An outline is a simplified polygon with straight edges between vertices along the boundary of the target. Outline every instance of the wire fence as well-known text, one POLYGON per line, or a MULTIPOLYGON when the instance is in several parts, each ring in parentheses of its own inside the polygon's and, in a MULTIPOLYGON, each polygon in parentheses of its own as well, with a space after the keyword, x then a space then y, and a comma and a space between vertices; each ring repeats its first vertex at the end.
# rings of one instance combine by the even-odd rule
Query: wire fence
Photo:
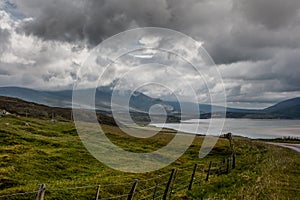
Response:
POLYGON ((218 176, 230 173, 230 170, 235 167, 235 155, 232 156, 220 159, 222 160, 211 162, 207 165, 201 164, 202 165, 197 164, 182 168, 172 169, 172 171, 146 179, 137 180, 136 178, 133 182, 118 183, 116 184, 91 185, 67 188, 46 188, 45 184, 38 185, 38 190, 34 191, 16 193, 12 194, 0 195, 0 200, 12 200, 17 199, 28 200, 61 199, 69 197, 65 199, 83 199, 106 200, 124 199, 131 200, 135 199, 144 200, 151 200, 160 199, 165 200, 170 199, 180 192, 184 192, 192 189, 194 184, 200 184, 205 181, 209 181, 211 176, 218 176))

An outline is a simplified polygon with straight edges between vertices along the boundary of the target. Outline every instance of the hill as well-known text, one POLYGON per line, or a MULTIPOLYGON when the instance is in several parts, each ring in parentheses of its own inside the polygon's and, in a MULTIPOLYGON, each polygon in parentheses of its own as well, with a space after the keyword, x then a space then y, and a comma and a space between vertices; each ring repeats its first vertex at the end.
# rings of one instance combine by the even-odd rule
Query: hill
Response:
MULTIPOLYGON (((130 99, 129 104, 132 117, 139 121, 144 121, 149 122, 149 117, 148 112, 151 107, 156 104, 162 105, 166 110, 168 114, 168 121, 177 122, 179 121, 179 117, 181 110, 180 108, 183 105, 186 109, 188 113, 184 113, 183 119, 197 118, 200 116, 191 116, 190 113, 193 113, 193 107, 198 106, 201 114, 200 118, 210 118, 213 110, 216 117, 220 112, 224 110, 224 107, 205 104, 197 104, 189 102, 181 102, 181 106, 178 102, 170 101, 164 101, 160 99, 150 97, 140 92, 124 91, 116 91, 117 99, 121 102, 129 98, 130 99)), ((242 118, 265 119, 300 119, 300 98, 294 98, 276 104, 268 108, 259 110, 253 109, 226 108, 226 114, 227 118, 242 118)), ((42 91, 16 87, 0 87, 0 96, 16 97, 28 101, 53 107, 61 107, 68 108, 72 107, 72 90, 52 91, 42 91)), ((113 92, 109 87, 100 87, 96 89, 95 98, 95 105, 97 110, 101 113, 111 114, 111 100, 113 92)), ((81 91, 83 95, 91 92, 92 89, 85 89, 81 91)))
POLYGON ((271 114, 276 114, 282 117, 291 118, 296 118, 300 119, 300 97, 296 98, 295 98, 283 101, 276 104, 268 108, 264 109, 264 112, 271 114))
MULTIPOLYGON (((72 107, 72 90, 50 91, 44 91, 18 87, 0 87, 0 96, 5 96, 19 98, 27 101, 54 107, 72 107)), ((122 101, 123 99, 125 100, 130 97, 130 110, 136 112, 147 112, 151 106, 156 104, 160 104, 166 108, 170 113, 173 109, 172 106, 165 104, 162 100, 158 99, 152 98, 144 94, 139 92, 124 91, 120 92, 118 91, 113 94, 117 95, 117 99, 122 101)), ((112 111, 111 110, 111 100, 113 92, 109 87, 100 87, 95 90, 95 103, 96 109, 108 112, 112 111)), ((88 94, 92 93, 94 89, 82 89, 80 91, 82 95, 88 94)))
MULTIPOLYGON (((263 109, 257 110, 259 109, 244 109, 226 107, 226 118, 239 118, 262 119, 300 119, 300 97, 280 102, 270 107, 263 109)), ((201 112, 200 118, 206 119, 211 117, 212 113, 216 116, 222 116, 222 112, 224 111, 224 107, 205 104, 199 104, 199 109, 201 112), (211 112, 213 108, 214 113, 211 112)), ((176 111, 180 110, 180 104, 177 102, 171 102, 167 101, 167 103, 173 107, 176 111)), ((187 102, 183 102, 184 106, 191 109, 198 105, 193 103, 187 102)))
POLYGON ((0 96, 14 97, 17 98, 27 101, 50 106, 65 107, 69 104, 69 100, 72 98, 66 99, 58 95, 55 95, 55 93, 48 92, 35 90, 26 88, 14 87, 0 87, 0 96))
POLYGON ((227 116, 231 118, 242 118, 263 119, 300 119, 300 97, 297 98, 289 99, 278 103, 270 107, 260 110, 257 112, 239 112, 241 113, 233 112, 227 112, 227 116))
MULTIPOLYGON (((13 114, 30 117, 45 119, 51 119, 53 116, 57 120, 64 121, 68 121, 72 119, 72 109, 70 108, 52 107, 32 102, 25 101, 17 98, 0 96, 0 111, 5 110, 13 114)), ((151 120, 148 114, 143 112, 137 112, 131 111, 130 114, 134 122, 144 125, 150 124, 151 120)), ((106 112, 102 110, 96 110, 99 122, 103 124, 106 124, 115 126, 116 124, 110 112, 106 112)), ((179 122, 179 118, 172 115, 167 115, 167 122, 174 123, 179 122)))
MULTIPOLYGON (((220 106, 205 104, 197 104, 189 102, 182 102, 182 103, 170 101, 164 101, 168 104, 172 106, 175 110, 179 111, 180 109, 180 105, 183 105, 188 111, 189 107, 191 109, 193 108, 191 107, 198 106, 201 113, 211 113, 213 108, 214 112, 217 112, 224 111, 224 107, 220 106)), ((244 113, 256 113, 261 112, 261 110, 251 109, 244 109, 227 107, 226 110, 227 112, 244 113)))
MULTIPOLYGON (((6 97, 0 96, 0 110, 5 110, 9 112, 10 113, 22 116, 44 119, 50 119, 53 117, 57 120, 64 121, 68 121, 72 119, 72 110, 69 108, 51 107, 31 102, 29 102, 19 99, 10 97, 6 97)), ((100 123, 112 125, 116 125, 116 124, 113 118, 104 114, 100 113, 97 113, 98 119, 100 123)))
MULTIPOLYGON (((223 158, 230 155, 229 142, 221 137, 209 155, 202 159, 198 157, 200 147, 203 142, 203 137, 196 137, 193 143, 183 156, 178 159, 175 163, 158 171, 140 174, 125 173, 111 169, 94 158, 85 148, 76 132, 74 125, 71 121, 52 123, 48 120, 44 120, 28 117, 28 118, 12 115, 5 115, 0 118, 0 199, 35 199, 37 185, 43 183, 47 185, 45 199, 95 199, 96 189, 101 185, 100 195, 102 200, 121 195, 128 195, 133 179, 139 179, 135 199, 142 199, 152 195, 158 176, 159 184, 157 197, 163 194, 170 174, 170 170, 174 168, 179 169, 176 175, 176 181, 172 188, 172 199, 296 199, 299 192, 299 173, 300 159, 299 155, 290 150, 240 137, 234 137, 234 142, 237 155, 236 169, 232 169, 228 175, 224 174, 220 175, 216 173, 223 158), (187 191, 194 163, 199 163, 192 191, 187 191), (210 161, 212 161, 213 165, 209 181, 204 181, 210 161), (15 193, 22 193, 22 195, 9 196, 15 193), (10 195, 7 197, 2 197, 2 195, 10 195), (25 122, 31 125, 26 126, 25 122)), ((171 130, 166 130, 153 137, 145 139, 134 138, 126 135, 116 126, 102 125, 108 138, 116 145, 125 150, 136 153, 156 151, 170 142, 175 135, 171 130)))

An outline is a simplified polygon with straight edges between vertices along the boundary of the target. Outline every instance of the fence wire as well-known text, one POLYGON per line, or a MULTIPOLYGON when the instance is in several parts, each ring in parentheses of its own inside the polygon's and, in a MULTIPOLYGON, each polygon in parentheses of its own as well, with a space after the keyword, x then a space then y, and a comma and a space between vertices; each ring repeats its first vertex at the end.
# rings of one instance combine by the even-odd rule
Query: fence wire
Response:
MULTIPOLYGON (((232 162, 229 158, 223 159, 218 162, 212 162, 211 167, 207 165, 198 165, 194 172, 195 165, 188 166, 183 168, 178 168, 174 174, 174 176, 170 177, 172 173, 168 172, 151 178, 138 180, 137 187, 133 196, 136 199, 144 200, 147 199, 161 199, 165 195, 170 196, 188 189, 192 177, 193 171, 194 173, 194 178, 192 183, 199 184, 210 176, 219 175, 228 172, 232 162), (170 179, 172 177, 169 190, 168 194, 165 194, 166 188, 170 179)), ((78 190, 85 189, 83 190, 100 189, 100 193, 104 193, 109 195, 110 192, 115 193, 114 187, 120 187, 120 194, 115 196, 107 197, 101 197, 100 199, 100 194, 98 200, 121 199, 129 196, 129 192, 131 185, 132 187, 133 182, 126 182, 122 183, 111 184, 97 185, 91 185, 81 186, 66 188, 50 188, 45 190, 46 194, 48 193, 65 192, 72 190, 78 190)), ((37 195, 40 191, 31 191, 33 192, 13 193, 15 194, 0 195, 0 199, 12 199, 15 197, 30 195, 37 195)))

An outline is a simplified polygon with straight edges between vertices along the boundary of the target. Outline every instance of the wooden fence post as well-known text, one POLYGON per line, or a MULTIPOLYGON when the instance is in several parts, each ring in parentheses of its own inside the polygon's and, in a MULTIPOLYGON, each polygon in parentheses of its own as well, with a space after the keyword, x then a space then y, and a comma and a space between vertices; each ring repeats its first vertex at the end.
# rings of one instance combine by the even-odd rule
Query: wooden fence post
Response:
POLYGON ((173 179, 171 183, 170 190, 169 199, 171 199, 172 194, 174 186, 178 172, 177 168, 176 170, 175 168, 175 173, 173 177, 173 179))
POLYGON ((44 200, 45 193, 46 187, 46 185, 44 184, 39 184, 38 187, 38 193, 36 197, 36 200, 44 200))
POLYGON ((236 165, 235 160, 236 157, 236 153, 234 148, 234 144, 232 136, 232 133, 228 133, 226 136, 230 143, 232 158, 232 169, 235 169, 236 165))
POLYGON ((195 179, 195 174, 197 170, 198 164, 195 164, 191 178, 189 185, 188 190, 191 190, 193 185, 194 177, 195 179))
POLYGON ((127 200, 132 200, 137 186, 138 181, 139 180, 135 179, 132 186, 129 194, 127 200))
POLYGON ((98 200, 99 199, 99 195, 101 187, 100 184, 97 189, 96 196, 95 200, 98 200))
POLYGON ((223 158, 223 163, 224 169, 224 173, 226 173, 226 158, 223 158))
POLYGON ((219 166, 218 171, 218 175, 219 177, 222 173, 222 170, 223 160, 221 160, 219 166))
POLYGON ((207 182, 209 179, 210 172, 212 165, 212 161, 210 161, 210 162, 207 174, 206 179, 207 182))
POLYGON ((157 180, 155 181, 156 183, 155 188, 152 199, 153 200, 155 199, 158 187, 160 181, 160 177, 162 176, 159 175, 157 180))
POLYGON ((172 169, 169 179, 167 183, 167 185, 165 189, 164 195, 163 196, 163 200, 166 200, 168 195, 169 189, 174 175, 176 170, 174 169, 172 169))
POLYGON ((226 170, 226 174, 229 174, 230 163, 230 159, 228 157, 227 159, 227 165, 226 170))
POLYGON ((235 169, 236 165, 236 155, 235 151, 232 155, 232 169, 235 169))

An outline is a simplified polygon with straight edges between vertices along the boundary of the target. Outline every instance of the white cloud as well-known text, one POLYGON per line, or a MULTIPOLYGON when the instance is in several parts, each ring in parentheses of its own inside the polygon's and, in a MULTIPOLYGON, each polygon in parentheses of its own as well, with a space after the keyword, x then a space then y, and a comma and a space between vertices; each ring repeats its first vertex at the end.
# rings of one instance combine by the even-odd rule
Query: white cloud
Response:
MULTIPOLYGON (((106 38, 115 34, 133 27, 154 26, 169 28, 188 34, 201 42, 189 46, 185 41, 173 41, 173 45, 165 47, 190 60, 198 63, 207 83, 197 77, 192 69, 175 55, 163 54, 159 56, 154 51, 132 52, 130 57, 122 59, 108 70, 107 76, 103 78, 103 83, 110 84, 114 79, 119 78, 133 66, 146 64, 152 61, 176 67, 184 79, 197 89, 199 99, 208 99, 205 88, 206 84, 216 92, 220 91, 221 85, 220 81, 216 79, 213 71, 206 70, 200 55, 194 50, 204 45, 217 63, 224 80, 229 100, 231 104, 235 103, 248 105, 249 102, 270 102, 298 96, 300 89, 299 68, 300 58, 300 29, 299 0, 284 2, 277 0, 254 0, 250 2, 245 0, 203 1, 192 0, 184 1, 179 0, 147 2, 138 0, 115 0, 109 1, 95 0, 87 1, 51 0, 47 1, 33 0, 11 0, 17 4, 18 10, 29 17, 24 19, 9 16, 7 11, 0 11, 0 85, 15 85, 38 88, 67 88, 73 83, 75 75, 80 65, 89 53, 91 47, 106 38)), ((93 86, 98 77, 95 71, 108 58, 100 58, 95 66, 89 66, 81 71, 86 86, 93 86)), ((132 77, 131 85, 136 85, 141 79, 155 81, 172 75, 165 72, 155 73, 151 70, 146 70, 140 76, 132 77)), ((150 44, 154 47, 160 47, 163 40, 155 36, 137 38, 140 44, 150 44)), ((148 94, 161 95, 160 89, 150 92, 150 87, 144 90, 148 94)), ((184 85, 175 77, 170 83, 184 85)), ((116 52, 113 44, 107 51, 116 52)), ((186 94, 188 90, 180 93, 186 94)), ((101 52, 105 54, 111 52, 101 52)))
POLYGON ((16 20, 12 19, 9 14, 4 11, 0 11, 0 28, 9 34, 6 41, 6 47, 0 56, 1 68, 7 72, 6 76, 1 77, 0 82, 1 86, 14 85, 45 89, 65 88, 73 84, 77 68, 88 54, 89 50, 85 47, 77 49, 75 45, 65 42, 49 41, 45 41, 33 35, 27 35, 17 30, 23 22, 31 19, 16 20))

